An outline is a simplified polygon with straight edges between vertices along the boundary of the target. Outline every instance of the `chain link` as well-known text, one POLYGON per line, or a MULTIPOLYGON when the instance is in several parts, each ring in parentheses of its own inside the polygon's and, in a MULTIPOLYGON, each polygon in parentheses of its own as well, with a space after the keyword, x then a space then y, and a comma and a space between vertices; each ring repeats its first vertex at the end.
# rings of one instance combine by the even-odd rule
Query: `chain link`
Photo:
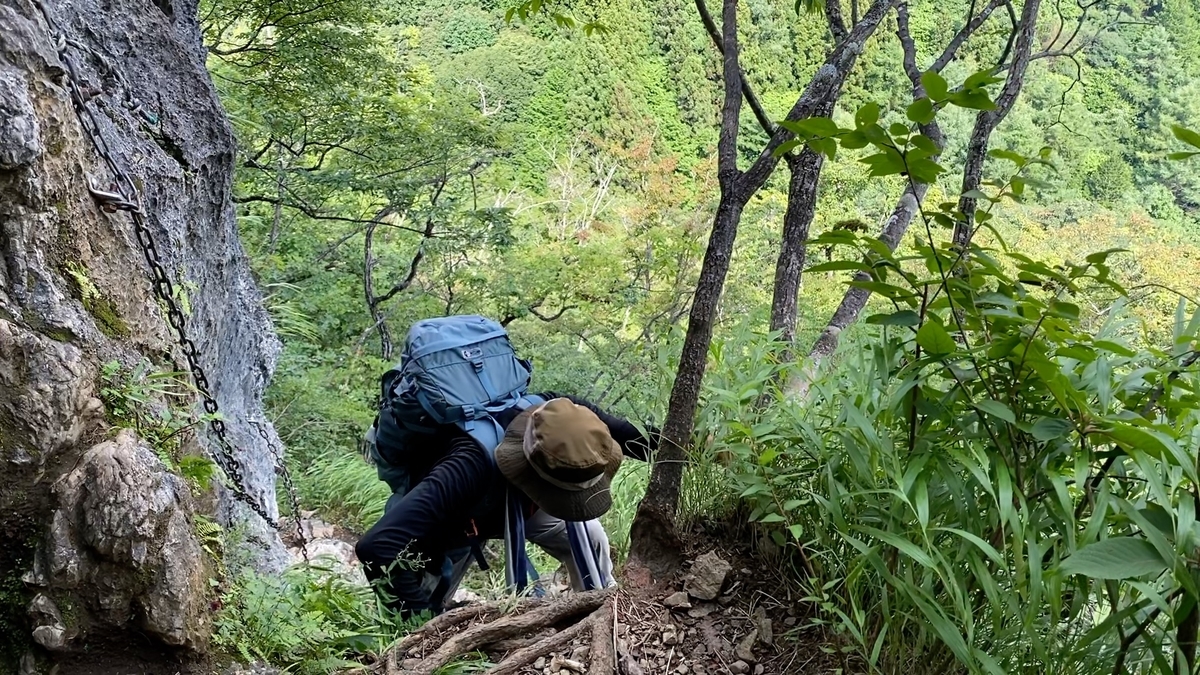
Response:
MULTIPOLYGON (((209 427, 217 448, 210 451, 213 460, 230 480, 235 498, 245 504, 275 530, 282 531, 281 525, 270 517, 267 509, 247 494, 245 478, 229 438, 226 423, 218 417, 219 406, 211 391, 210 383, 201 365, 199 350, 187 334, 186 319, 175 298, 175 287, 164 267, 148 226, 138 190, 129 175, 117 164, 102 134, 95 114, 87 104, 93 96, 86 96, 80 86, 76 69, 68 51, 68 45, 91 52, 78 43, 67 39, 39 0, 34 0, 53 34, 58 52, 67 72, 67 84, 75 111, 85 133, 91 140, 99 157, 104 160, 116 182, 107 187, 97 186, 92 178, 88 176, 88 191, 101 209, 108 213, 123 211, 129 214, 137 241, 149 269, 149 274, 154 293, 165 309, 168 322, 186 361, 204 410, 210 416, 209 427)), ((281 474, 290 497, 296 524, 296 532, 301 549, 307 560, 306 541, 302 527, 298 498, 285 462, 261 425, 253 423, 274 457, 275 471, 281 474)), ((126 90, 127 100, 132 93, 126 90)))

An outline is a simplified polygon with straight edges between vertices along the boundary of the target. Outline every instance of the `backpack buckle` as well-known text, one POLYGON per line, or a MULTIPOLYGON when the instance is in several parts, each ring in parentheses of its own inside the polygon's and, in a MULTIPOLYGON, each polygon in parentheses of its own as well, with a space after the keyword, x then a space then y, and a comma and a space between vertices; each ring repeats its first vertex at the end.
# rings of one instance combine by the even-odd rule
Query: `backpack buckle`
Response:
POLYGON ((482 348, 475 348, 465 349, 461 350, 461 354, 464 359, 470 361, 480 358, 483 354, 482 348))

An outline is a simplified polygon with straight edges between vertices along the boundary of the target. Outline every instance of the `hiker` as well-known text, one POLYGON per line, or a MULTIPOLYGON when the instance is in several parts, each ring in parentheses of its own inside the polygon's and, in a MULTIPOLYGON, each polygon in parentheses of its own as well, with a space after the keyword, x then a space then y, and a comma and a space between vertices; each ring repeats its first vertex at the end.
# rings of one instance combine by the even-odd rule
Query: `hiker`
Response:
MULTIPOLYGON (((565 564, 574 589, 581 590, 593 570, 600 585, 612 585, 612 567, 607 538, 597 518, 611 507, 610 483, 624 455, 643 460, 654 450, 656 433, 648 441, 632 423, 612 416, 584 399, 550 393, 527 395, 529 364, 510 355, 511 346, 499 325, 479 317, 453 317, 419 323, 411 332, 400 367, 384 378, 385 403, 368 438, 380 475, 394 489, 383 516, 356 544, 356 554, 385 604, 405 617, 427 611, 437 614, 444 610, 473 558, 486 568, 481 546, 489 539, 506 538, 506 525, 514 520, 510 509, 519 507, 525 537, 565 564), (586 570, 574 559, 568 521, 582 524, 582 539, 587 542, 596 569, 586 570), (440 425, 432 419, 448 410, 430 401, 434 391, 478 416, 440 425), (434 345, 441 354, 433 371, 415 372, 432 348, 420 345, 434 345), (449 381, 460 355, 473 365, 459 381, 449 381), (405 389, 418 404, 410 412, 394 392, 405 389), (474 376, 489 393, 467 393, 474 376), (512 383, 504 384, 513 362, 521 366, 512 383), (448 380, 436 385, 420 380, 430 373, 448 380), (474 321, 463 334, 454 321, 474 321), (495 411, 484 417, 477 414, 480 407, 495 411), (492 426, 502 431, 489 436, 492 426)), ((517 551, 506 551, 509 560, 526 561, 522 540, 517 551)))

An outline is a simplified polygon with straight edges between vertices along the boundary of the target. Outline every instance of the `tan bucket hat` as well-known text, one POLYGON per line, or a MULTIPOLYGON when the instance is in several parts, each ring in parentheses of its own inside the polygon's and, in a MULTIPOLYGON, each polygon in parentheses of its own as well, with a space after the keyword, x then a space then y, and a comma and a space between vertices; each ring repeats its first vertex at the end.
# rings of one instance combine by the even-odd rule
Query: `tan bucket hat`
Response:
POLYGON ((508 428, 495 453, 497 464, 506 478, 525 493, 537 506, 552 516, 569 521, 584 521, 597 518, 609 510, 612 504, 610 486, 623 458, 620 448, 611 436, 607 427, 592 411, 565 398, 558 398, 520 414, 508 428))

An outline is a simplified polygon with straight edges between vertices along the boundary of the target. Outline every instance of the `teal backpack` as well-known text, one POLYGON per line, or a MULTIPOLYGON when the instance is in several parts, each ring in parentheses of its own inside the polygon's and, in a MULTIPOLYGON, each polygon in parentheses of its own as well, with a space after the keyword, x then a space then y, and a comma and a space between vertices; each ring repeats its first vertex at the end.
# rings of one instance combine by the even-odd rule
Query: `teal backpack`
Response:
POLYGON ((517 357, 506 331, 499 323, 481 316, 451 316, 420 321, 410 328, 399 363, 382 376, 380 410, 369 440, 373 457, 383 479, 396 491, 407 491, 407 467, 426 458, 417 456, 428 444, 420 437, 430 435, 446 425, 456 425, 473 437, 491 456, 505 431, 497 416, 508 418, 514 413, 541 402, 537 397, 526 396, 532 372, 531 363, 517 357))

